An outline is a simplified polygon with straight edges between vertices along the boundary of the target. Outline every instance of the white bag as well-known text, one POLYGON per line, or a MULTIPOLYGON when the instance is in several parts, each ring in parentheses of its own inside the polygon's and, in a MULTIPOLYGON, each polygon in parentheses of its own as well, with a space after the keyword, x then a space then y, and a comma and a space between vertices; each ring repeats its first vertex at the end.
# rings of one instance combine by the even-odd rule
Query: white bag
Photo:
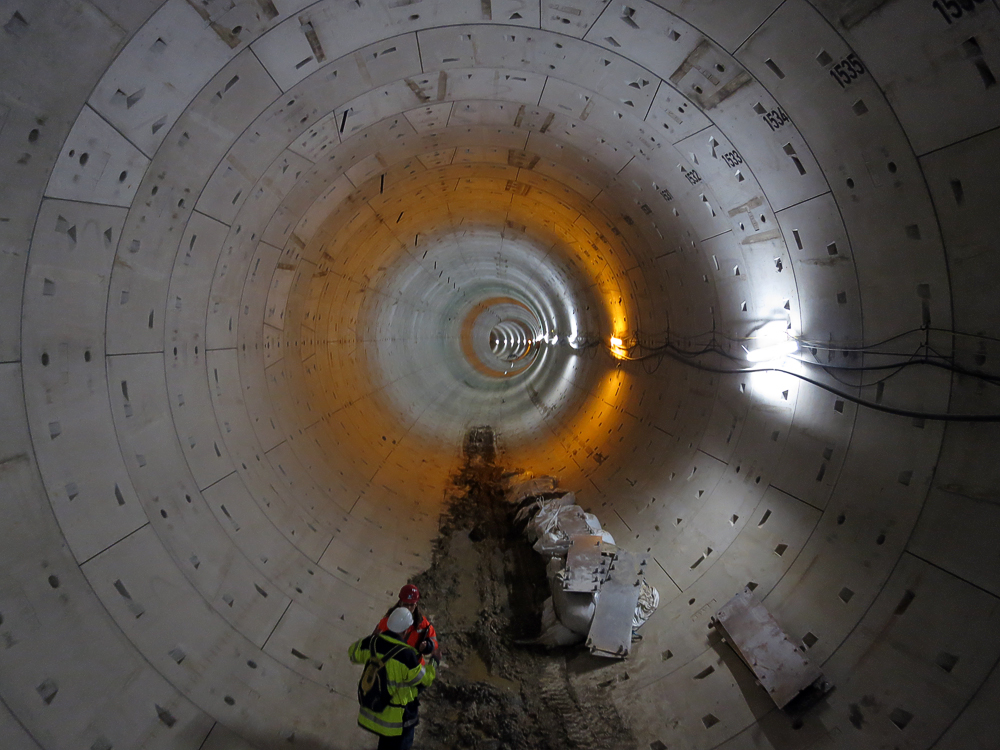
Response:
POLYGON ((633 618, 633 629, 638 628, 646 622, 658 608, 659 600, 659 595, 657 590, 643 577, 638 601, 633 618))
POLYGON ((561 646, 573 645, 582 642, 585 637, 568 629, 559 621, 554 609, 552 597, 544 602, 542 614, 542 628, 539 636, 523 643, 543 645, 551 648, 561 646))
POLYGON ((552 601, 556 617, 563 626, 582 637, 586 636, 589 631, 596 607, 596 601, 594 595, 589 593, 569 592, 564 590, 562 576, 564 569, 562 558, 552 558, 547 567, 547 571, 552 601))

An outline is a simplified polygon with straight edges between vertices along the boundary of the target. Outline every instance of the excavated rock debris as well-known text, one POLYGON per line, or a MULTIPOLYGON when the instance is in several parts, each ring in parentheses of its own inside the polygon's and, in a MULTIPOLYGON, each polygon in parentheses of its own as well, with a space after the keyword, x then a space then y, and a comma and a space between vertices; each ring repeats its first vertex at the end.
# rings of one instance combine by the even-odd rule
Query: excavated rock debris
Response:
MULTIPOLYGON (((421 608, 436 626, 444 659, 435 684, 421 697, 421 718, 414 747, 423 750, 544 750, 615 750, 635 747, 629 731, 610 701, 590 688, 573 689, 566 660, 579 658, 578 649, 548 651, 516 645, 515 641, 534 637, 539 632, 542 604, 549 592, 543 562, 513 525, 516 508, 505 502, 502 484, 504 476, 492 428, 471 429, 464 443, 465 466, 452 480, 430 568, 413 581, 421 590, 421 608)), ((611 664, 605 667, 613 678, 620 668, 611 664)))

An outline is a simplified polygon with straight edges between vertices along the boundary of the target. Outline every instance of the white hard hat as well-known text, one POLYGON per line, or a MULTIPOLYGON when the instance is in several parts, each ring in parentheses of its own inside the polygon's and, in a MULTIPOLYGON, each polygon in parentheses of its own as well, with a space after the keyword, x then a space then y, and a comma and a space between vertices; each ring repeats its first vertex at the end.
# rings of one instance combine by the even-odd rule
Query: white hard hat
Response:
POLYGON ((398 607, 389 615, 387 623, 388 630, 397 633, 402 633, 410 627, 413 623, 413 615, 409 610, 403 607, 398 607))

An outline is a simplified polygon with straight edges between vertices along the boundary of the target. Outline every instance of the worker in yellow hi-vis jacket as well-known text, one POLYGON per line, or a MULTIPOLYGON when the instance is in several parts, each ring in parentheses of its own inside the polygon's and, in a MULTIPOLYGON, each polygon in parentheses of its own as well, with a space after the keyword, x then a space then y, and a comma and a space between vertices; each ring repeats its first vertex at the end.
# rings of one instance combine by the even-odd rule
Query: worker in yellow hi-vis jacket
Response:
POLYGON ((419 693, 433 682, 436 676, 437 661, 433 659, 426 663, 416 649, 406 643, 401 636, 413 623, 413 613, 401 606, 389 614, 387 632, 377 632, 352 644, 347 652, 353 663, 366 665, 358 687, 359 708, 358 725, 379 736, 378 750, 409 750, 412 746, 415 727, 418 723, 419 693))

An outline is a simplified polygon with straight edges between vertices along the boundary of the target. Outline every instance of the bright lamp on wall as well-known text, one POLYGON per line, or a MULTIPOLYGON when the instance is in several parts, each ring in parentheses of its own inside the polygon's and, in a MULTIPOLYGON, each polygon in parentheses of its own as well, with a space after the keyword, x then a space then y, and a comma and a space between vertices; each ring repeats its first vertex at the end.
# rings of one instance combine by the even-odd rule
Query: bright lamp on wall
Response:
POLYGON ((798 343, 792 340, 788 340, 780 343, 746 351, 746 359, 751 362, 768 362, 795 353, 798 349, 798 343))

